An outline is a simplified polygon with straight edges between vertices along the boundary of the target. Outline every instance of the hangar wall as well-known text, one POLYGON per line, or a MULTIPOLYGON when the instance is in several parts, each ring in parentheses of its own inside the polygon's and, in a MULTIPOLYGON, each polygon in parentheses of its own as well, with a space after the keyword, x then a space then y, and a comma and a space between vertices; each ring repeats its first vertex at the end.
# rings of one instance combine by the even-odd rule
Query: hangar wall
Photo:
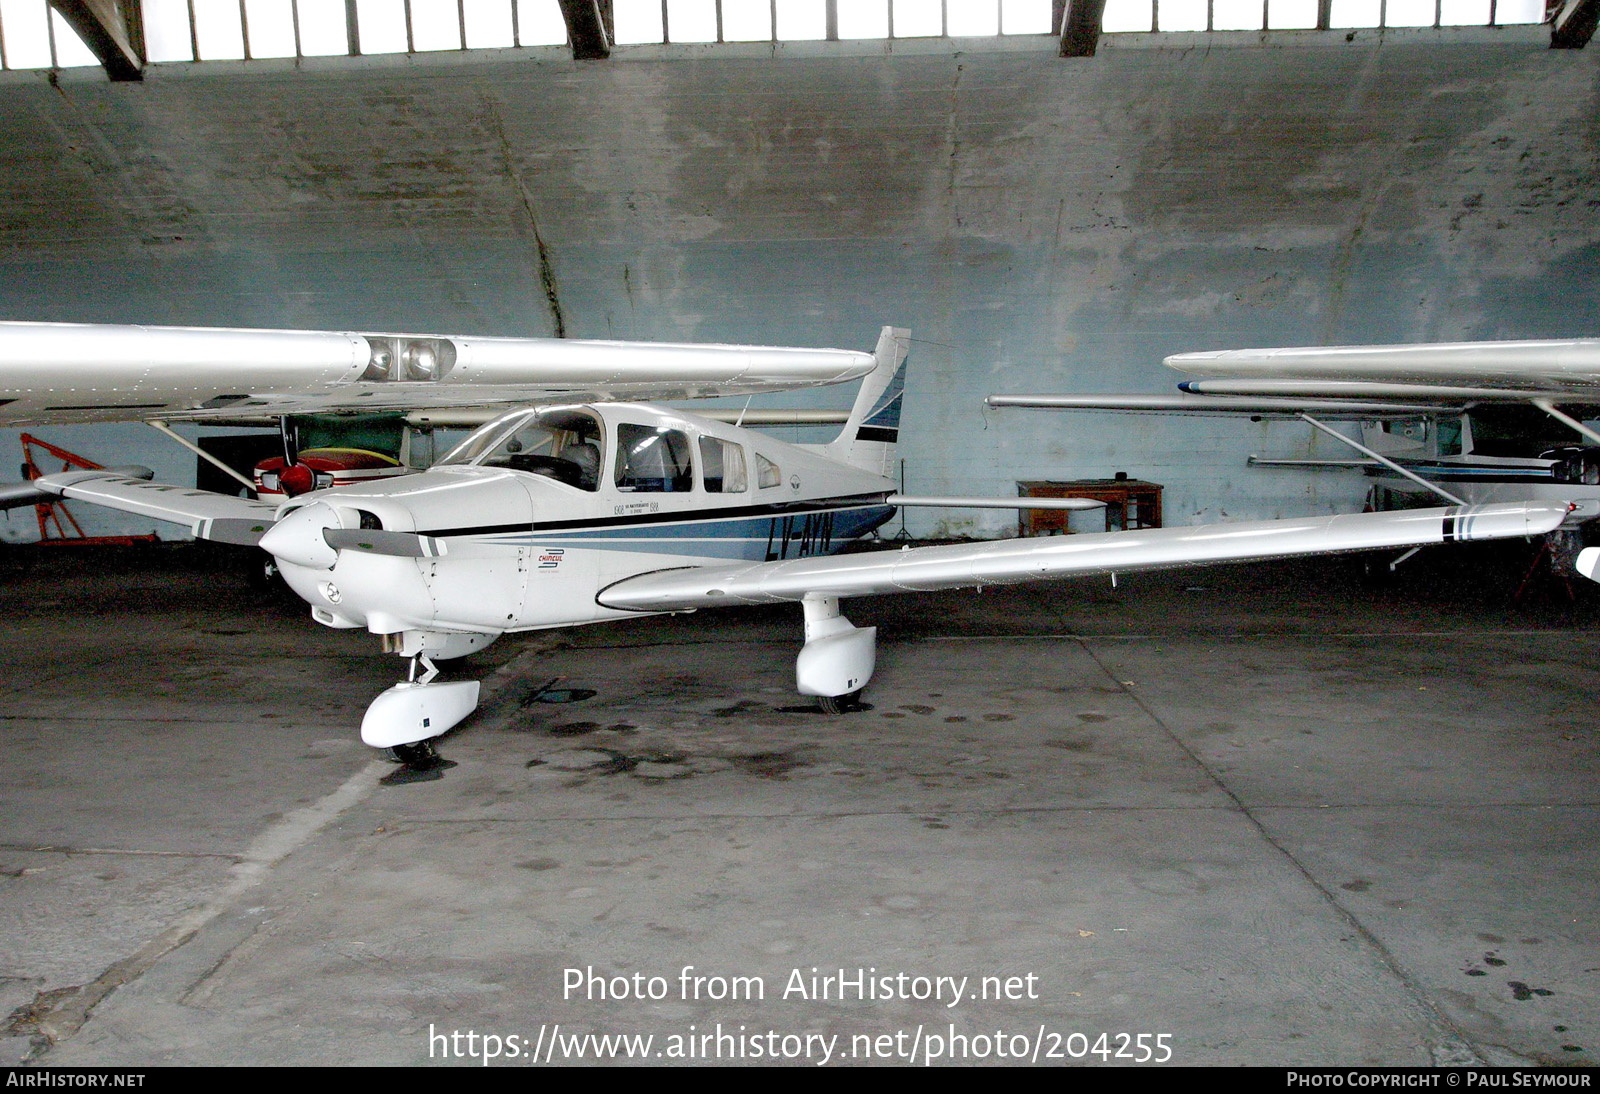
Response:
MULTIPOLYGON (((1258 345, 1595 335, 1600 285, 1600 52, 1549 50, 1541 28, 1271 35, 1132 35, 1107 38, 1095 59, 1059 60, 1049 40, 630 47, 604 62, 573 63, 561 50, 157 67, 138 85, 73 74, 0 76, 0 318, 551 334, 558 314, 568 336, 870 346, 884 321, 914 328, 903 437, 909 488, 916 493, 1012 493, 1015 479, 1131 475, 1166 483, 1169 524, 1266 517, 1359 506, 1365 486, 1351 474, 1247 470, 1246 454, 1332 455, 1302 427, 982 410, 990 391, 1171 391, 1167 352, 1258 345)), ((101 459, 158 463, 164 474, 193 474, 190 458, 138 427, 39 430, 101 459)), ((912 515, 912 532, 998 534, 1011 523, 1001 513, 951 521, 912 515)), ((786 405, 846 405, 847 392, 822 392, 786 405)), ((4 523, 7 539, 32 534, 29 510, 4 523)))

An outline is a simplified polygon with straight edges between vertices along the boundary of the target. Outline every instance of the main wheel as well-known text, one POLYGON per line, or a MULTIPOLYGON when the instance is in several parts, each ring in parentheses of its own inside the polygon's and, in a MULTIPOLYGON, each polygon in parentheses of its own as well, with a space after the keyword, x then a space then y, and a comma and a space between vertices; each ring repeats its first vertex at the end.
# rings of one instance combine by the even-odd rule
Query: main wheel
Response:
POLYGON ((859 689, 854 692, 838 696, 818 696, 818 703, 820 710, 825 714, 837 716, 855 709, 859 704, 859 698, 863 689, 859 689))
POLYGON ((414 770, 427 770, 439 766, 445 762, 438 754, 429 740, 425 740, 412 744, 405 744, 393 746, 392 750, 397 760, 402 764, 414 770))

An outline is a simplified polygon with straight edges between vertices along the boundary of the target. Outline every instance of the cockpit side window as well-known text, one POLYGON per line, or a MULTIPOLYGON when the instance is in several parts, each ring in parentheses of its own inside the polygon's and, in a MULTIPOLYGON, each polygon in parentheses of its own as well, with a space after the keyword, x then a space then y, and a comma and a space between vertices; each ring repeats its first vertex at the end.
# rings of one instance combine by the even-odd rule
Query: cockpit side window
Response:
POLYGON ((704 488, 708 493, 744 493, 748 487, 744 449, 738 444, 703 435, 699 440, 704 488))
POLYGON ((618 425, 615 482, 618 490, 646 492, 687 492, 693 489, 691 446, 688 436, 681 431, 630 423, 622 423, 618 425))
POLYGON ((513 426, 513 420, 519 420, 528 415, 528 411, 519 411, 512 414, 505 415, 478 428, 453 448, 442 458, 435 462, 435 466, 444 466, 473 464, 500 441, 513 426))
POLYGON ((528 415, 496 428, 486 427, 446 457, 448 463, 473 463, 487 467, 502 467, 544 476, 587 491, 598 490, 603 432, 601 422, 590 411, 574 408, 552 408, 528 415))

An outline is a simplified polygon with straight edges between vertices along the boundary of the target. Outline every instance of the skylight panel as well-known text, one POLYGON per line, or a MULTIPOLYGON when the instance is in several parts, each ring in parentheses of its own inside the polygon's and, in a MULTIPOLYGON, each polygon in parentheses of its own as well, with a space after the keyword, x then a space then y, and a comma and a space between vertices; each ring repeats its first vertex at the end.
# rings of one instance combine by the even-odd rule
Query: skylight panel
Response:
POLYGON ((724 41, 770 41, 773 35, 771 6, 769 0, 723 0, 722 23, 724 41))
POLYGON ((410 0, 412 47, 415 51, 459 50, 462 46, 460 11, 457 0, 410 0))
POLYGON ((940 0, 893 0, 893 35, 897 38, 924 37, 939 36, 944 32, 940 0))
POLYGON ((614 0, 613 10, 616 42, 622 44, 661 43, 664 39, 664 27, 662 21, 662 6, 659 0, 614 0))
POLYGON ((1051 26, 1052 14, 1051 0, 1001 0, 1001 30, 1003 34, 1051 34, 1056 28, 1051 26))
POLYGON ((240 4, 235 0, 191 0, 194 22, 194 33, 199 49, 199 60, 240 59, 244 57, 244 39, 240 4))
POLYGON ((404 0, 357 0, 357 14, 360 53, 367 54, 400 53, 407 51, 409 45, 405 17, 404 0))
POLYGON ((996 36, 999 32, 999 0, 947 0, 946 14, 947 34, 952 37, 996 36))
POLYGON ((1495 22, 1500 25, 1537 24, 1544 21, 1544 0, 1498 0, 1496 6, 1495 22))
POLYGON ((462 9, 465 21, 465 45, 470 48, 505 48, 516 45, 513 24, 513 9, 511 0, 464 0, 462 9))
POLYGON ((1267 24, 1270 29, 1308 29, 1317 27, 1317 0, 1268 0, 1267 11, 1267 24))
POLYGON ((1435 19, 1436 10, 1435 0, 1387 0, 1384 16, 1385 25, 1391 27, 1410 27, 1433 26, 1435 19))
POLYGON ((715 42, 717 38, 717 0, 667 0, 667 35, 672 42, 695 43, 715 42))
POLYGON ((1207 29, 1208 12, 1206 0, 1161 0, 1157 13, 1159 31, 1202 31, 1207 29))
POLYGON ((294 14, 291 0, 245 0, 245 12, 250 57, 255 58, 294 57, 296 53, 294 14))
POLYGON ((1153 0, 1107 0, 1104 10, 1101 28, 1107 33, 1126 32, 1148 32, 1152 30, 1153 16, 1153 0))
POLYGON ((1329 26, 1335 28, 1353 28, 1376 27, 1380 25, 1382 0, 1332 0, 1329 26))
POLYGON ((1264 12, 1263 0, 1213 0, 1212 21, 1212 29, 1221 31, 1230 30, 1259 30, 1263 28, 1264 12))
POLYGON ((301 54, 307 56, 345 55, 349 53, 346 13, 342 4, 301 2, 298 6, 298 21, 301 54))
POLYGON ((1446 26, 1467 25, 1483 26, 1488 24, 1490 13, 1490 0, 1442 0, 1440 24, 1446 26))
POLYGON ((837 22, 840 39, 886 39, 889 35, 889 0, 853 0, 853 2, 839 6, 837 22))
POLYGON ((567 28, 557 0, 517 0, 517 27, 519 42, 522 46, 545 45, 564 45, 568 39, 567 28))
POLYGON ((776 0, 776 36, 779 41, 822 40, 827 36, 825 0, 776 0))

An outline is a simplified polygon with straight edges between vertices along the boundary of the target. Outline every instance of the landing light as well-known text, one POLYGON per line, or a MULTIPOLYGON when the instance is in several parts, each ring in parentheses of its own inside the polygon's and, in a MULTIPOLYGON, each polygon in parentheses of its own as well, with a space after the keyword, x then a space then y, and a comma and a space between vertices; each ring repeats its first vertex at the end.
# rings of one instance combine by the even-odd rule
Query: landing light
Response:
POLYGON ((371 382, 398 381, 436 381, 443 378, 455 365, 457 357, 455 346, 447 339, 424 339, 383 336, 366 336, 369 347, 369 361, 360 379, 371 382))

